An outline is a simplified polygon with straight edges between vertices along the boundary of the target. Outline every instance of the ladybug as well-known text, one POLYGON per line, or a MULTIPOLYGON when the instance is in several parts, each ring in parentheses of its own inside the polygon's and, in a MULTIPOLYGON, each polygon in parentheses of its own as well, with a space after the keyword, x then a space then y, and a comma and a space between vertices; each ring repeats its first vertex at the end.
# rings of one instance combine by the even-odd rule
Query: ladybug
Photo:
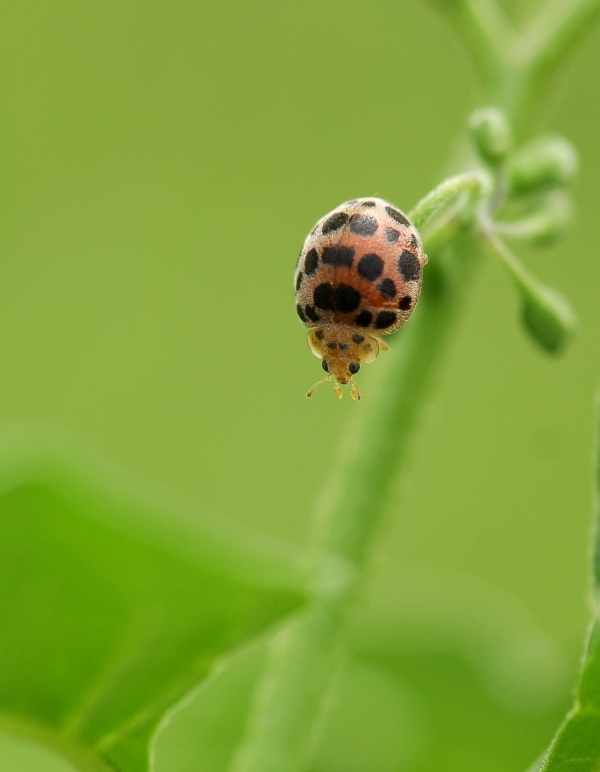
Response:
POLYGON ((307 238, 300 254, 294 278, 298 317, 304 325, 312 328, 307 335, 308 344, 314 354, 322 360, 322 366, 328 376, 314 385, 306 394, 310 398, 318 384, 333 379, 336 396, 342 397, 341 385, 351 383, 353 399, 360 399, 360 393, 353 379, 363 363, 374 362, 380 350, 390 349, 388 345, 377 336, 391 334, 406 322, 414 309, 421 291, 423 266, 427 263, 419 233, 404 213, 385 200, 378 198, 363 198, 345 202, 319 220, 307 238))

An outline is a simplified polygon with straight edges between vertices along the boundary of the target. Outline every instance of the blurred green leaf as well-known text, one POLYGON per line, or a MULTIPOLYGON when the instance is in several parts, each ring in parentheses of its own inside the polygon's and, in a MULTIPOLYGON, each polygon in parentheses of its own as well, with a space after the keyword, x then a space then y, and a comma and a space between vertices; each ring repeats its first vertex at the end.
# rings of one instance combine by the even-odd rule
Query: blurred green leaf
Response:
POLYGON ((600 765, 600 640, 598 633, 598 621, 596 621, 590 637, 584 662, 575 704, 558 733, 551 747, 548 757, 541 768, 542 772, 598 772, 600 765))
POLYGON ((242 644, 302 603, 303 571, 296 557, 191 508, 157 488, 137 482, 84 449, 50 434, 16 432, 0 444, 0 727, 51 746, 82 770, 141 772, 151 767, 149 746, 165 712, 208 674, 222 653, 242 644))
MULTIPOLYGON (((569 702, 565 657, 513 597, 480 581, 474 586, 472 578, 429 568, 404 567, 393 601, 370 600, 368 607, 355 610, 351 654, 328 696, 327 707, 308 772, 427 772, 439 768, 447 772, 504 772, 508 769, 520 769, 543 748, 548 735, 569 702)), ((216 675, 204 684, 161 734, 156 743, 156 772, 228 771, 242 735, 252 697, 264 666, 266 647, 263 639, 230 656, 216 675)))
POLYGON ((574 705, 555 737, 547 757, 541 768, 542 772, 599 772, 600 768, 600 422, 599 420, 596 453, 596 512, 595 549, 593 569, 594 579, 594 615, 587 643, 577 692, 574 705))
POLYGON ((206 681, 180 710, 156 740, 156 772, 193 772, 198 769, 213 772, 228 772, 237 747, 241 740, 246 720, 252 704, 252 698, 265 663, 267 651, 267 640, 263 637, 231 655, 215 675, 206 681))
MULTIPOLYGON (((390 639, 388 649, 379 656, 373 651, 350 659, 339 674, 329 695, 326 713, 307 772, 429 772, 433 769, 442 769, 446 772, 500 772, 522 768, 528 759, 537 754, 559 712, 555 702, 534 713, 525 714, 515 706, 510 706, 491 691, 480 670, 451 644, 446 648, 444 638, 437 638, 437 646, 431 645, 431 636, 418 637, 420 631, 408 626, 400 638, 390 639), (397 643, 397 657, 388 656, 397 643)), ((229 659, 221 672, 203 687, 160 736, 157 742, 156 772, 228 771, 242 733, 253 691, 258 683, 266 647, 253 645, 229 659)))

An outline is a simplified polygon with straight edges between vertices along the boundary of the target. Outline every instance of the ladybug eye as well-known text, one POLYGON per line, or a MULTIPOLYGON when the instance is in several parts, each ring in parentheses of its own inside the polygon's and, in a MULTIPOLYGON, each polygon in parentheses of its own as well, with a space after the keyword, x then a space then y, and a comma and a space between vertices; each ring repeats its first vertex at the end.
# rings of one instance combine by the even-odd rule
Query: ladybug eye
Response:
POLYGON ((360 365, 356 362, 352 362, 349 366, 349 370, 352 375, 356 374, 360 369, 360 365))
POLYGON ((325 372, 329 372, 329 369, 328 364, 326 360, 322 360, 322 367, 325 372))

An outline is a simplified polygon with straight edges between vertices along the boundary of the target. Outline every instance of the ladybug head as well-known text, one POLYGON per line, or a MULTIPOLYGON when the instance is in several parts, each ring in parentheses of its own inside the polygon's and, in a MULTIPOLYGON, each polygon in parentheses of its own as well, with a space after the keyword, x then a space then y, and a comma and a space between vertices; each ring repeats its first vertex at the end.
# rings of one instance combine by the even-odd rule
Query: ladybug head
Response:
POLYGON ((311 398, 317 385, 326 381, 333 380, 336 394, 340 399, 343 395, 340 385, 351 384, 352 388, 351 394, 354 400, 360 400, 360 393, 352 377, 360 370, 361 364, 373 362, 377 357, 380 347, 380 343, 374 336, 361 332, 357 332, 356 328, 344 324, 334 323, 318 327, 310 331, 307 335, 308 344, 314 354, 322 360, 322 366, 328 376, 315 384, 306 395, 311 398))

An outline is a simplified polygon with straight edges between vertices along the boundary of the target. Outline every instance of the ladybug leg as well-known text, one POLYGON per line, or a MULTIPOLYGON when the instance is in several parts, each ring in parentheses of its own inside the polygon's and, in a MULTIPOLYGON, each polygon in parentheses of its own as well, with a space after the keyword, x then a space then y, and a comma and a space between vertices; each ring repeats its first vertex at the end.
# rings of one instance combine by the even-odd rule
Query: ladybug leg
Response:
POLYGON ((337 380, 336 380, 334 384, 334 389, 337 396, 340 400, 343 396, 343 392, 337 380))
POLYGON ((351 380, 351 395, 354 400, 361 400, 361 396, 358 388, 355 382, 351 380))
POLYGON ((377 335, 373 335, 373 336, 377 341, 379 345, 379 350, 382 351, 386 351, 390 350, 390 347, 388 343, 379 336, 377 335))

